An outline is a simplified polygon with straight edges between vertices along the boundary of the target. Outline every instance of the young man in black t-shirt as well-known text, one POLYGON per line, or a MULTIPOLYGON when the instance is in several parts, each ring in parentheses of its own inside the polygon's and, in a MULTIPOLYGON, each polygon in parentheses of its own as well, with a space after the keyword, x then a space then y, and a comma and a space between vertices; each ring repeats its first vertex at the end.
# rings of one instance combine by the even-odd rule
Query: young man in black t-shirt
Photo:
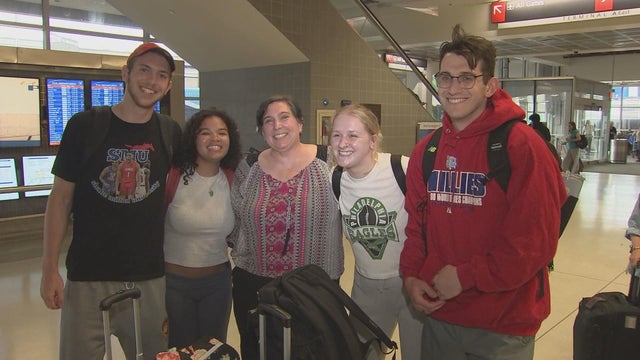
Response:
MULTIPOLYGON (((164 302, 164 265, 162 248, 164 225, 163 207, 165 180, 173 152, 179 141, 180 129, 177 123, 159 117, 153 110, 154 106, 171 88, 171 77, 176 67, 172 55, 154 43, 144 43, 132 52, 122 70, 122 77, 126 84, 125 97, 100 119, 100 111, 86 111, 74 115, 67 124, 52 171, 56 175, 45 213, 41 294, 46 306, 52 309, 61 309, 60 358, 68 360, 102 358, 105 351, 101 317, 98 305, 103 298, 125 288, 137 287, 141 289, 142 351, 149 358, 166 349, 166 341, 162 332, 162 324, 166 317, 164 302), (113 191, 106 191, 100 176, 106 168, 116 163, 121 165, 128 161, 130 169, 135 170, 148 161, 152 165, 149 170, 148 187, 145 192, 119 196, 119 175, 113 191), (62 243, 71 213, 73 217, 73 237, 66 260, 67 274, 66 284, 59 272, 59 257, 62 243), (108 122, 103 142, 90 145, 92 124, 103 120, 108 122), (163 141, 163 131, 172 133, 170 144, 163 141), (161 121, 170 122, 169 126, 161 126, 161 121)), ((127 358, 135 358, 135 351, 130 301, 114 306, 111 319, 112 331, 119 339, 127 358)))

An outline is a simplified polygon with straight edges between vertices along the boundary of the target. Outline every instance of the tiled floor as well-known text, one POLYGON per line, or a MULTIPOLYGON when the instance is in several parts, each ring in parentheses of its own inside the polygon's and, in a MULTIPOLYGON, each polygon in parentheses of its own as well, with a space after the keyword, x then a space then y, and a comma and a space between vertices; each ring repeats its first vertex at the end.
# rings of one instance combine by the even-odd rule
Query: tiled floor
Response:
MULTIPOLYGON (((628 242, 623 236, 627 220, 640 188, 640 176, 584 173, 585 181, 576 210, 560 242, 555 262, 555 271, 551 273, 552 313, 542 326, 537 336, 535 360, 572 360, 572 328, 579 300, 602 290, 627 292, 629 276, 624 273, 628 252, 628 242)), ((40 272, 40 258, 0 263, 0 356, 0 360, 19 359, 24 360, 57 359, 59 311, 52 311, 45 308, 39 296, 40 272)), ((347 250, 347 272, 342 279, 343 288, 351 288, 353 259, 347 250)), ((239 343, 234 323, 232 322, 229 343, 237 349, 239 343)), ((124 358, 117 350, 114 355, 115 360, 124 358)))

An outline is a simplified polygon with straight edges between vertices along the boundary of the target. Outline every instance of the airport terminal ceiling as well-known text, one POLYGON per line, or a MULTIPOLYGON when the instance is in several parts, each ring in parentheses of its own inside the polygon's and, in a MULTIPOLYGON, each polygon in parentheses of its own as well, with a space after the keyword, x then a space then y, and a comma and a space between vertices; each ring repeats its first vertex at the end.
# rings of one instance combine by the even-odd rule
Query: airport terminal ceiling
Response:
MULTIPOLYGON (((597 53, 640 51, 640 15, 619 17, 602 20, 593 20, 530 26, 507 29, 500 29, 490 22, 490 5, 493 1, 481 0, 362 0, 366 4, 401 46, 413 56, 420 58, 437 59, 439 47, 442 41, 449 39, 452 26, 457 23, 461 23, 467 32, 483 36, 493 40, 497 48, 499 57, 526 57, 552 62, 561 62, 564 56, 584 56, 597 53)), ((388 46, 380 37, 370 22, 362 18, 362 12, 353 0, 330 0, 342 15, 352 23, 355 28, 375 50, 382 51, 388 46)), ((575 3, 588 0, 547 0, 546 3, 575 3)), ((512 0, 512 4, 522 1, 512 0)))
MULTIPOLYGON (((490 22, 490 0, 363 0, 401 46, 413 57, 435 59, 440 43, 449 38, 452 25, 461 22, 468 32, 487 37, 495 42, 499 57, 535 58, 540 61, 561 65, 565 56, 586 56, 602 53, 640 52, 640 15, 636 15, 604 19, 500 29, 490 22)), ((306 61, 304 55, 270 24, 266 22, 247 0, 234 0, 231 8, 228 1, 173 0, 99 0, 55 0, 55 6, 108 13, 110 5, 150 31, 201 71, 258 66, 306 61), (256 48, 263 49, 262 56, 254 56, 256 48), (216 48, 216 56, 210 55, 210 48, 216 48), (166 24, 175 24, 167 28, 166 24)), ((376 51, 382 52, 388 49, 388 44, 382 41, 369 22, 362 18, 362 12, 353 0, 327 0, 338 10, 376 51)), ((545 3, 576 3, 590 0, 546 0, 545 3)), ((39 0, 2 0, 10 3, 35 4, 39 0)), ((509 0, 513 4, 525 0, 509 0)), ((617 1, 629 3, 634 1, 617 1)))

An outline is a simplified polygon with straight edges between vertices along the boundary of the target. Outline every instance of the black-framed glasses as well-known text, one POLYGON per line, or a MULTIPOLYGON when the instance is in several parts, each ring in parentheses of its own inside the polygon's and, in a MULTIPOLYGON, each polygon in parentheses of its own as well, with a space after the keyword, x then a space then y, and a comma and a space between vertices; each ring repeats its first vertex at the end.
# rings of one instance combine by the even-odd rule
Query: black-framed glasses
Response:
POLYGON ((434 75, 436 83, 439 88, 448 88, 453 84, 453 79, 457 79, 458 83, 462 89, 471 89, 475 84, 476 79, 484 75, 484 74, 475 75, 472 73, 464 73, 457 76, 454 76, 446 72, 439 72, 434 75))

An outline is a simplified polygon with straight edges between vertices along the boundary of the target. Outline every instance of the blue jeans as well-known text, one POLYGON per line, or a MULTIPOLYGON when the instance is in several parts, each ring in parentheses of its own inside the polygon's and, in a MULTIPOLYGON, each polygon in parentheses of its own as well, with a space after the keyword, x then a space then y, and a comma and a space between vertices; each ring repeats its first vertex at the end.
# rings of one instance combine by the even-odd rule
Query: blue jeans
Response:
POLYGON ((226 343, 227 332, 231 311, 232 300, 231 295, 231 270, 229 266, 225 270, 206 276, 198 278, 183 277, 166 272, 166 290, 165 299, 169 325, 169 347, 184 347, 205 336, 212 336, 226 343))

